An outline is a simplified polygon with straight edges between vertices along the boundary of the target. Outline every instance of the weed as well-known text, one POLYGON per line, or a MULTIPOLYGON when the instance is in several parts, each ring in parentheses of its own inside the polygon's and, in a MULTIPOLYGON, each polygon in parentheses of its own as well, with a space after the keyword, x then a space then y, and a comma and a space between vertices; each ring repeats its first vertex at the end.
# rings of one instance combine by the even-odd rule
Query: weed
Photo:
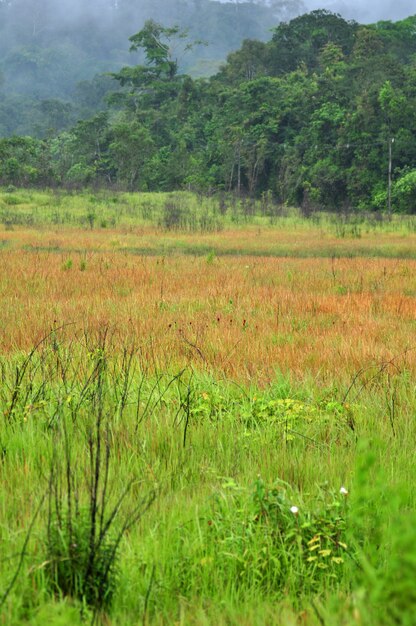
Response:
POLYGON ((168 230, 177 230, 183 228, 184 224, 184 212, 183 207, 179 201, 173 197, 167 200, 164 205, 162 218, 160 223, 162 227, 168 230))
POLYGON ((78 599, 97 610, 110 607, 117 582, 117 562, 120 543, 127 531, 133 527, 152 503, 155 496, 154 491, 137 499, 135 505, 127 511, 123 510, 123 505, 136 479, 130 479, 116 496, 112 495, 111 484, 112 474, 110 434, 110 427, 106 414, 107 330, 104 330, 91 354, 92 373, 88 380, 88 401, 92 410, 85 431, 85 444, 87 457, 81 477, 73 454, 75 433, 72 426, 77 422, 77 412, 81 410, 83 400, 77 403, 77 408, 72 413, 71 424, 64 420, 59 424, 51 463, 49 483, 49 506, 46 545, 45 572, 51 588, 60 596, 67 596, 78 599), (88 494, 82 498, 81 493, 88 494))
POLYGON ((73 262, 71 258, 67 258, 62 264, 62 269, 63 271, 67 271, 71 270, 73 266, 73 262))
POLYGON ((207 254, 206 261, 208 265, 212 265, 214 262, 216 258, 215 252, 211 251, 208 255, 207 254))
POLYGON ((94 226, 96 219, 96 214, 94 210, 90 210, 87 212, 86 219, 86 220, 91 230, 95 227, 94 226))

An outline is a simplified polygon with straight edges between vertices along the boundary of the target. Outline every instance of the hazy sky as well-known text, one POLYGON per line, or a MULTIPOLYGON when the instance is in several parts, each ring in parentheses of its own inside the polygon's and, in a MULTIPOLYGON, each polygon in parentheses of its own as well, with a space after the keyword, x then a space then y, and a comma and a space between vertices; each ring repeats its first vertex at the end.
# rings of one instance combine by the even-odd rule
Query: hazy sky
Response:
POLYGON ((385 19, 390 20, 398 20, 416 14, 416 0, 303 0, 308 10, 313 10, 319 8, 326 8, 339 13, 348 18, 363 22, 372 22, 385 19))

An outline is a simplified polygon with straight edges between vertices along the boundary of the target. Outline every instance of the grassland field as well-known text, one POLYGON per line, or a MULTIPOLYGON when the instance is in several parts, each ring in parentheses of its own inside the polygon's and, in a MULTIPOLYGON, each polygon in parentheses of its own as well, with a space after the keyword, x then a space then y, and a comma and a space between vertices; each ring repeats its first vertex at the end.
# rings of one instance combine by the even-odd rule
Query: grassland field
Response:
POLYGON ((134 194, 89 191, 72 193, 7 189, 0 191, 0 624, 219 625, 257 626, 414 625, 416 617, 415 476, 416 395, 416 217, 314 213, 308 216, 274 204, 267 196, 255 202, 224 197, 201 198, 190 193, 134 194))

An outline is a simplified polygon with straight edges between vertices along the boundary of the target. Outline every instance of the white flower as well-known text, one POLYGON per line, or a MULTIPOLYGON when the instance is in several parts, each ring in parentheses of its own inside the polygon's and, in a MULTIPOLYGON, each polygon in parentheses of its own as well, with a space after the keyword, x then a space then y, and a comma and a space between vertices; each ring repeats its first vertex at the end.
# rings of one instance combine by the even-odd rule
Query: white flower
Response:
POLYGON ((347 496, 349 492, 348 491, 344 486, 341 486, 340 490, 340 494, 344 496, 347 496))
POLYGON ((299 511, 298 507, 296 506, 292 506, 290 509, 291 513, 295 515, 298 515, 299 511))

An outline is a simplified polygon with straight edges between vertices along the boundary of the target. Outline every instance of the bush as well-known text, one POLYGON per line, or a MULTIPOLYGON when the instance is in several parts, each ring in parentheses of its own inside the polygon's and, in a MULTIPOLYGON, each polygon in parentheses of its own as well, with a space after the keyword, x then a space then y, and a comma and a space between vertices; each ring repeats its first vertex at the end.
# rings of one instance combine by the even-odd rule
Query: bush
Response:
POLYGON ((416 213, 416 170, 411 170, 399 178, 394 185, 392 192, 393 206, 399 211, 405 213, 416 213))
POLYGON ((86 165, 82 163, 76 163, 68 170, 65 176, 65 180, 69 183, 73 183, 82 185, 90 183, 94 178, 96 173, 94 168, 90 166, 86 165))

